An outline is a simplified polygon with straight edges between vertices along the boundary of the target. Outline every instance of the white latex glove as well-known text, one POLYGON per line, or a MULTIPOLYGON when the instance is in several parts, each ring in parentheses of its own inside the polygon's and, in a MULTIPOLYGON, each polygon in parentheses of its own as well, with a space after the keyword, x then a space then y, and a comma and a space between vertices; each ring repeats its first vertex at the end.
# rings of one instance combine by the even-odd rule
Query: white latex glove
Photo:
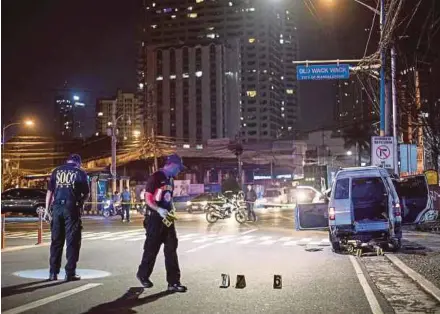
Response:
POLYGON ((44 213, 43 218, 44 221, 48 223, 50 223, 52 219, 52 217, 48 210, 47 209, 44 213))
POLYGON ((168 211, 167 210, 162 208, 158 208, 157 211, 162 218, 166 218, 168 214, 168 211))

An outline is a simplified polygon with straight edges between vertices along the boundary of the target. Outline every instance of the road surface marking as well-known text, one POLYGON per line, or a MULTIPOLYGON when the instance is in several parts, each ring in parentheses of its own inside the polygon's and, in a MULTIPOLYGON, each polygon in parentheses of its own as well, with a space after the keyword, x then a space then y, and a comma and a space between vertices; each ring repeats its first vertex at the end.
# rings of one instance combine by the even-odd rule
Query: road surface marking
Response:
POLYGON ((209 246, 213 245, 213 243, 209 243, 202 245, 187 251, 186 252, 186 253, 190 253, 200 250, 209 246))
POLYGON ((289 242, 285 242, 284 245, 285 246, 295 246, 296 245, 298 241, 287 241, 289 242))
POLYGON ((323 239, 322 238, 321 243, 330 243, 330 240, 327 238, 323 239))
POLYGON ((5 314, 18 314, 47 304, 67 297, 92 288, 102 285, 101 283, 90 283, 85 285, 48 297, 26 304, 3 312, 5 314))
POLYGON ((321 242, 313 241, 314 242, 309 242, 308 245, 315 245, 318 246, 323 244, 321 242))
POLYGON ((362 287, 373 314, 383 314, 383 312, 377 299, 373 291, 368 283, 367 279, 366 279, 358 262, 354 256, 349 256, 351 262, 353 266, 357 276, 360 284, 362 287))
POLYGON ((124 231, 111 233, 96 237, 92 238, 88 238, 91 240, 106 239, 112 237, 116 237, 120 235, 129 235, 127 234, 134 235, 138 235, 138 233, 143 232, 145 232, 144 229, 135 229, 137 230, 124 231))
POLYGON ((215 235, 209 235, 204 238, 192 241, 194 242, 192 243, 203 243, 208 241, 213 240, 218 236, 215 235))
POLYGON ((278 240, 281 242, 285 242, 290 241, 294 238, 290 237, 283 237, 278 240))
POLYGON ((189 234, 182 235, 180 236, 179 234, 179 238, 185 238, 194 237, 200 235, 197 233, 191 233, 189 234))
POLYGON ((278 241, 277 239, 273 240, 270 239, 273 237, 263 237, 260 239, 267 238, 269 239, 264 239, 266 240, 258 244, 261 245, 269 245, 273 244, 278 241))
POLYGON ((299 242, 310 242, 314 239, 310 238, 303 238, 298 241, 299 242))
POLYGON ((249 236, 249 238, 245 240, 243 240, 239 242, 236 243, 238 244, 248 244, 256 240, 257 239, 252 239, 253 236, 249 236))
POLYGON ((84 234, 82 236, 82 239, 90 239, 101 236, 111 234, 111 232, 98 232, 94 233, 84 234))
POLYGON ((259 229, 253 229, 240 233, 240 235, 245 235, 256 231, 259 229))
POLYGON ((229 236, 224 236, 219 240, 214 242, 214 243, 218 243, 221 244, 230 242, 234 240, 236 240, 234 235, 227 235, 229 236))
POLYGON ((143 236, 133 237, 135 238, 128 239, 125 241, 130 241, 130 242, 134 241, 145 240, 146 238, 146 237, 144 234, 143 236))

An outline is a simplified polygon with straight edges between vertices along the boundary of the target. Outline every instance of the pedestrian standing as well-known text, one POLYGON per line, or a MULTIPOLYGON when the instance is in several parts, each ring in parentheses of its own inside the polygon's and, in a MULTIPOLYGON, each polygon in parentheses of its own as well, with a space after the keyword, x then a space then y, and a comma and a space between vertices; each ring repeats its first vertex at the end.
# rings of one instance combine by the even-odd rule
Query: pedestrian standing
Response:
POLYGON ((150 276, 153 270, 157 255, 163 242, 164 247, 166 274, 168 285, 168 291, 177 292, 184 292, 188 289, 180 283, 181 277, 177 253, 178 240, 174 223, 168 224, 164 224, 169 216, 170 212, 174 212, 173 197, 174 184, 173 180, 184 168, 181 158, 176 154, 168 156, 164 167, 150 176, 147 183, 145 197, 148 208, 150 211, 150 216, 144 220, 144 226, 146 229, 146 239, 141 263, 138 268, 137 277, 143 286, 150 289, 154 284, 150 281, 150 276))
POLYGON ((257 195, 255 191, 252 186, 253 185, 248 185, 247 187, 247 191, 245 195, 245 199, 248 212, 248 220, 256 221, 256 215, 254 209, 254 205, 257 199, 257 195), (252 216, 252 220, 251 218, 252 216))
POLYGON ((81 160, 80 156, 76 154, 72 154, 64 165, 58 167, 52 172, 46 197, 45 220, 50 220, 51 230, 50 263, 50 272, 49 281, 57 280, 60 269, 64 244, 66 241, 66 254, 67 262, 65 268, 66 275, 64 280, 69 281, 81 280, 76 273, 77 261, 78 263, 81 243, 81 235, 82 229, 81 214, 84 203, 88 198, 89 194, 89 188, 87 175, 81 168, 81 160))
POLYGON ((127 186, 124 190, 124 191, 121 196, 122 198, 122 211, 121 215, 122 217, 122 221, 125 222, 125 221, 130 222, 130 216, 131 198, 131 194, 128 187, 127 186))

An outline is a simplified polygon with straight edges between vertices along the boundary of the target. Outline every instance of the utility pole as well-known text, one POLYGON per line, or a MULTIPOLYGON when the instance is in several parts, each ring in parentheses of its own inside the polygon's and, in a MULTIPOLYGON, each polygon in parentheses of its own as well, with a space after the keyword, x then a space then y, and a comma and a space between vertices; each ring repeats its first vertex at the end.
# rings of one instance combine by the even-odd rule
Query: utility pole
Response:
POLYGON ((391 49, 391 67, 392 89, 392 117, 393 135, 394 149, 393 147, 394 152, 393 157, 394 155, 394 173, 399 176, 399 169, 398 162, 399 158, 398 145, 398 122, 397 118, 398 114, 397 96, 396 71, 396 57, 397 55, 394 44, 391 49))
POLYGON ((380 136, 385 136, 385 119, 387 119, 385 112, 385 75, 386 55, 386 51, 383 40, 384 38, 385 16, 385 0, 380 0, 380 39, 381 37, 380 44, 380 57, 381 61, 380 76, 380 136))
POLYGON ((117 142, 116 131, 117 133, 116 118, 116 106, 117 100, 114 100, 112 106, 112 118, 111 139, 111 164, 112 186, 112 192, 116 191, 116 175, 117 177, 116 170, 116 158, 117 142))

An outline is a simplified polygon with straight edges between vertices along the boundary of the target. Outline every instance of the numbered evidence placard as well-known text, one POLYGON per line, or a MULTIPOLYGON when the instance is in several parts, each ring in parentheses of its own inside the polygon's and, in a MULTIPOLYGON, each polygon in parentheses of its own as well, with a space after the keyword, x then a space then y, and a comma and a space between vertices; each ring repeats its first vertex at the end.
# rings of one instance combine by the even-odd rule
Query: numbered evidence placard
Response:
POLYGON ((295 208, 295 229, 298 230, 321 229, 328 229, 328 204, 322 203, 317 204, 298 204, 295 208))

